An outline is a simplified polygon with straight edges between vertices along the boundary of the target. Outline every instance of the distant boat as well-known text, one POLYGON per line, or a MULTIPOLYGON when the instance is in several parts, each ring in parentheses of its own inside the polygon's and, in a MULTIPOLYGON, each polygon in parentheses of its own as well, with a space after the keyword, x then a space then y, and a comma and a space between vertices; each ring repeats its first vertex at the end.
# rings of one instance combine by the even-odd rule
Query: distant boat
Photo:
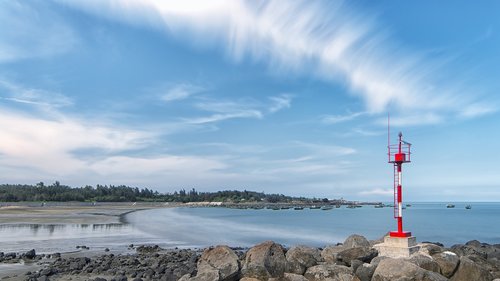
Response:
POLYGON ((413 205, 409 204, 406 204, 406 207, 411 207, 413 205))
POLYGON ((466 204, 465 209, 470 209, 473 207, 471 205, 467 205, 466 204))
POLYGON ((290 209, 290 207, 288 206, 282 206, 281 209, 290 209))
POLYGON ((272 210, 280 210, 280 208, 278 207, 272 207, 272 210))
POLYGON ((379 205, 375 205, 374 208, 382 208, 385 206, 382 204, 377 204, 379 205))
POLYGON ((331 210, 334 208, 330 206, 324 206, 320 208, 322 209, 320 210, 331 210))
POLYGON ((455 205, 453 204, 449 204, 445 207, 450 208, 455 208, 455 205))
POLYGON ((318 206, 312 205, 314 206, 310 206, 310 209, 320 209, 321 207, 322 206, 318 206))
POLYGON ((305 208, 301 207, 294 207, 294 210, 302 210, 305 208))
POLYGON ((334 207, 339 208, 342 206, 340 204, 335 204, 337 205, 334 207))

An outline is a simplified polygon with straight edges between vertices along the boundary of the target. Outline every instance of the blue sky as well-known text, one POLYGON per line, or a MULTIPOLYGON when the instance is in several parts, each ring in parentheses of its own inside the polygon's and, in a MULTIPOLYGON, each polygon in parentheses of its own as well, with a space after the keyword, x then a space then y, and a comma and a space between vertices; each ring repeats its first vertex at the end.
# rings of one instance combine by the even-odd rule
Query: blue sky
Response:
POLYGON ((250 1, 56 0, 52 1, 1 1, 0 9, 0 171, 4 183, 60 182, 78 186, 89 184, 122 184, 153 188, 166 193, 181 188, 209 191, 224 189, 243 189, 296 195, 363 200, 391 201, 392 196, 392 168, 387 162, 387 112, 391 113, 392 141, 400 129, 413 145, 412 163, 405 165, 403 182, 405 201, 500 201, 499 126, 500 19, 496 14, 500 6, 499 2, 487 1, 479 5, 466 1, 417 1, 412 3, 396 1, 250 1))

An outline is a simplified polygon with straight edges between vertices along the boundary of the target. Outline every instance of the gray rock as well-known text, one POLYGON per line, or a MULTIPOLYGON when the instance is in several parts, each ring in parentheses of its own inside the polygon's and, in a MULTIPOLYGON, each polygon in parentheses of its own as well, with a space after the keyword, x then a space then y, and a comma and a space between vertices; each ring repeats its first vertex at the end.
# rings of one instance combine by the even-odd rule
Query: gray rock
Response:
POLYGON ((439 265, 436 261, 435 262, 431 256, 420 253, 416 253, 409 258, 408 261, 426 270, 432 271, 438 273, 440 273, 440 269, 439 265))
POLYGON ((352 235, 351 235, 344 241, 343 245, 345 248, 364 247, 370 247, 370 242, 363 236, 355 234, 352 235))
POLYGON ((435 261, 436 261, 440 268, 440 273, 444 276, 448 278, 450 278, 455 272, 459 263, 460 258, 459 258, 457 254, 448 251, 444 251, 444 252, 436 254, 432 256, 435 261))
POLYGON ((450 280, 451 281, 468 281, 472 280, 477 281, 489 281, 493 279, 490 273, 485 269, 481 267, 468 258, 463 256, 462 256, 457 270, 450 280))
POLYGON ((371 280, 376 268, 377 267, 371 264, 364 263, 356 269, 355 274, 359 279, 361 281, 369 281, 371 280))
POLYGON ((36 257, 36 253, 34 249, 31 250, 26 252, 23 256, 28 259, 34 259, 36 257))
POLYGON ((321 281, 340 280, 345 281, 350 280, 354 277, 351 269, 345 266, 332 264, 322 264, 324 265, 319 265, 308 268, 304 276, 307 280, 321 281))
POLYGON ((351 261, 351 270, 354 272, 356 272, 357 268, 363 264, 363 262, 359 260, 355 259, 351 261))
POLYGON ((423 243, 418 246, 420 246, 419 251, 420 252, 431 256, 435 254, 440 253, 444 251, 443 247, 437 245, 432 243, 423 243))
POLYGON ((270 278, 269 281, 275 281, 273 280, 280 281, 308 281, 308 279, 307 279, 302 275, 291 273, 286 273, 285 272, 284 277, 280 278, 270 278))
POLYGON ((380 262, 375 271, 371 280, 374 281, 392 281, 396 280, 407 281, 444 281, 449 280, 441 275, 421 268, 418 266, 402 259, 396 259, 388 258, 380 261, 380 262))
POLYGON ((351 247, 353 248, 349 248, 342 251, 337 254, 337 260, 341 261, 345 263, 349 266, 351 265, 351 261, 354 260, 360 260, 360 261, 369 263, 372 259, 378 255, 378 251, 373 248, 367 247, 351 247))
POLYGON ((241 271, 243 277, 248 277, 261 279, 265 281, 270 278, 281 277, 284 275, 286 264, 286 260, 283 247, 279 244, 275 243, 272 241, 266 241, 251 248, 246 254, 245 261, 241 271))
POLYGON ((239 272, 240 267, 238 257, 228 246, 218 246, 214 248, 209 248, 204 251, 198 262, 198 276, 205 273, 209 274, 206 276, 214 276, 216 275, 210 271, 217 271, 219 280, 224 281, 228 281, 237 280, 239 272))
POLYGON ((321 253, 321 256, 324 261, 328 263, 334 263, 337 261, 337 257, 338 253, 346 249, 344 246, 330 245, 323 249, 321 253))
POLYGON ((296 246, 289 249, 286 254, 286 272, 288 272, 302 275, 305 273, 306 269, 312 266, 317 265, 319 261, 322 261, 321 253, 319 249, 305 246, 296 246))

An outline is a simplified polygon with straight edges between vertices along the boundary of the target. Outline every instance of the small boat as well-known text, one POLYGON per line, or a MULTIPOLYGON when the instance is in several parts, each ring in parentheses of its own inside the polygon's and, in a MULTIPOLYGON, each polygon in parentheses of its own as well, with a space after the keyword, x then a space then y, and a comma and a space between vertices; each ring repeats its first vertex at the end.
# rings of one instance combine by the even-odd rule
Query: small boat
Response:
POLYGON ((324 206, 320 208, 322 209, 320 210, 331 210, 334 208, 330 206, 324 206))
POLYGON ((470 209, 473 207, 471 205, 467 205, 466 204, 465 209, 470 209))
POLYGON ((285 210, 286 209, 290 209, 290 207, 288 206, 282 206, 281 209, 285 210))
POLYGON ((305 208, 301 207, 294 207, 294 210, 302 210, 305 208))
POLYGON ((314 206, 310 206, 310 209, 320 209, 321 207, 322 206, 318 206, 312 205, 314 206))
POLYGON ((379 205, 374 205, 374 208, 382 208, 385 206, 382 204, 377 204, 379 205))
POLYGON ((445 207, 450 208, 455 208, 455 205, 453 204, 449 204, 445 207))
POLYGON ((339 208, 342 206, 339 204, 338 204, 334 207, 339 208))
POLYGON ((413 205, 409 204, 406 204, 406 207, 411 207, 413 205))
POLYGON ((280 208, 278 207, 272 207, 272 210, 280 210, 280 208))

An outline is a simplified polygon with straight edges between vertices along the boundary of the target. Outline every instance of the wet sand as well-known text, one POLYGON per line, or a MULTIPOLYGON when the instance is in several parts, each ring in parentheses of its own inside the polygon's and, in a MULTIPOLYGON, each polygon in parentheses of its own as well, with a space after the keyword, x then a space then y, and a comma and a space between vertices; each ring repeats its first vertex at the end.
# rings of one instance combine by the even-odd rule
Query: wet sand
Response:
POLYGON ((103 203, 103 204, 83 206, 76 204, 63 204, 39 206, 21 205, 0 206, 0 225, 3 224, 96 224, 121 223, 121 217, 125 214, 139 210, 158 208, 163 208, 176 207, 180 205, 179 203, 173 203, 169 204, 161 203, 103 203))

